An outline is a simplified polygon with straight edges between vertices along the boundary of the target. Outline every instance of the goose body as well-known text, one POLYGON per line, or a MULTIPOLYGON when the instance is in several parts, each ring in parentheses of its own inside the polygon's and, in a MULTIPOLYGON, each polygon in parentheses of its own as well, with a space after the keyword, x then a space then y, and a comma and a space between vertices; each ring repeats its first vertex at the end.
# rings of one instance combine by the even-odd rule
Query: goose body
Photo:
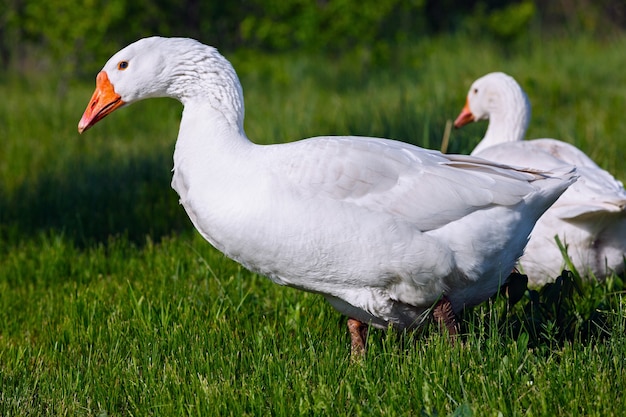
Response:
POLYGON ((139 40, 112 56, 97 77, 97 88, 79 124, 79 132, 85 130, 117 108, 147 97, 167 96, 182 101, 184 108, 174 155, 173 186, 196 229, 212 245, 247 268, 271 278, 274 282, 323 295, 339 311, 355 320, 382 328, 392 325, 402 329, 420 325, 431 307, 445 296, 454 312, 488 299, 506 279, 522 252, 536 219, 576 178, 572 167, 560 168, 550 173, 514 169, 474 157, 445 155, 393 140, 345 136, 327 136, 274 145, 257 145, 248 140, 243 129, 243 94, 237 75, 228 61, 213 48, 190 39, 153 37, 139 40))
POLYGON ((565 265, 562 255, 556 243, 555 235, 567 246, 569 256, 577 270, 585 275, 603 279, 611 272, 621 273, 624 269, 624 255, 626 251, 626 192, 621 182, 601 168, 582 151, 569 143, 549 138, 524 140, 530 116, 530 105, 526 95, 518 83, 509 75, 497 72, 485 75, 474 82, 468 93, 466 105, 455 121, 455 126, 460 127, 469 122, 488 119, 490 124, 484 137, 470 154, 490 160, 511 165, 546 170, 572 165, 576 166, 579 178, 537 222, 523 256, 519 261, 522 269, 533 283, 542 284, 559 275, 565 265))

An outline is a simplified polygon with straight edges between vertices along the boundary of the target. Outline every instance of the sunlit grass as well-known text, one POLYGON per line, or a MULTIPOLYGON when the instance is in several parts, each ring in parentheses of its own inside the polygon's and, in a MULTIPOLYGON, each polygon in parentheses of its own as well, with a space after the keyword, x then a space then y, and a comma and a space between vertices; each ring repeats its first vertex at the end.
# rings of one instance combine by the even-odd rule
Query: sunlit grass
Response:
MULTIPOLYGON (((196 234, 169 186, 172 153, 182 105, 168 99, 142 102, 117 112, 80 137, 75 128, 93 89, 93 82, 77 82, 60 95, 53 77, 24 78, 5 75, 0 86, 0 266, 0 416, 249 415, 460 415, 619 415, 626 409, 624 368, 626 363, 626 306, 620 277, 572 289, 569 275, 551 287, 527 291, 519 304, 511 307, 500 297, 464 313, 461 341, 453 345, 433 327, 414 334, 371 331, 366 360, 352 365, 344 319, 318 296, 280 287, 225 258, 196 234)), ((471 81, 489 71, 502 70, 515 76, 528 93, 534 109, 528 137, 557 137, 576 144, 621 179, 625 180, 626 106, 625 39, 601 42, 585 39, 543 42, 536 40, 505 51, 498 45, 458 38, 432 39, 392 52, 385 66, 372 65, 364 54, 338 57, 270 56, 240 52, 229 54, 242 80, 246 101, 246 132, 257 143, 279 143, 322 134, 354 134, 390 137, 438 149, 446 121, 458 115, 471 81)), ((485 132, 484 123, 452 132, 450 152, 468 152, 485 132)))

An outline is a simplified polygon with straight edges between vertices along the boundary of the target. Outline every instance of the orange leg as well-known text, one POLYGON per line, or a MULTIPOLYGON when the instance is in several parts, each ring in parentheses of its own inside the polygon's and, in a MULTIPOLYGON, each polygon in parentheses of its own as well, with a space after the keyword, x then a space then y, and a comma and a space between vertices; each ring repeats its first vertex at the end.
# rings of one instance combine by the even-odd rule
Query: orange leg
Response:
POLYGON ((454 341, 454 337, 459 333, 459 328, 450 302, 444 295, 437 303, 434 308, 433 312, 433 316, 439 325, 440 329, 445 326, 450 336, 452 341, 454 341))
POLYGON ((367 324, 353 318, 349 318, 347 323, 351 339, 351 357, 356 358, 362 357, 365 353, 366 347, 366 343, 368 328, 367 324))

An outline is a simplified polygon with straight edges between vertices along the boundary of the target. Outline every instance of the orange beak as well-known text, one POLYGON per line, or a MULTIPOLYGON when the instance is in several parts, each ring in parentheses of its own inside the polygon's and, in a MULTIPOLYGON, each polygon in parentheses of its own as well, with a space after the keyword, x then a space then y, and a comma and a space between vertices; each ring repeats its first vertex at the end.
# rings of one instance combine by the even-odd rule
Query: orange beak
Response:
POLYGON ((97 75, 96 82, 96 88, 84 113, 78 125, 78 130, 81 134, 106 116, 118 108, 125 104, 120 95, 116 93, 113 86, 109 80, 106 72, 102 71, 97 75))
POLYGON ((474 116, 471 111, 469 107, 469 103, 466 99, 466 103, 461 112, 456 119, 454 123, 454 128, 459 128, 465 125, 474 121, 475 121, 474 116))

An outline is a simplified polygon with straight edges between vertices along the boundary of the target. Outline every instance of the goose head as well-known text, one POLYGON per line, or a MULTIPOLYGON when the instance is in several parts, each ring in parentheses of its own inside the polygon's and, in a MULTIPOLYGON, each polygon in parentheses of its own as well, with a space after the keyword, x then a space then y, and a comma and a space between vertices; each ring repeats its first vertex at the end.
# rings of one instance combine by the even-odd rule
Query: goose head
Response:
POLYGON ((523 140, 530 117, 530 105, 526 94, 513 77, 501 72, 492 72, 478 79, 472 84, 467 95, 465 106, 454 122, 455 128, 459 128, 469 123, 482 120, 489 120, 489 126, 483 142, 493 145, 502 142, 523 140))
POLYGON ((243 124, 243 95, 237 75, 231 65, 216 49, 189 38, 175 38, 149 37, 137 41, 120 50, 110 58, 96 77, 96 88, 78 125, 78 131, 82 133, 117 109, 143 99, 157 97, 169 97, 177 99, 185 104, 194 101, 205 101, 227 114, 232 114, 237 124, 243 124))

